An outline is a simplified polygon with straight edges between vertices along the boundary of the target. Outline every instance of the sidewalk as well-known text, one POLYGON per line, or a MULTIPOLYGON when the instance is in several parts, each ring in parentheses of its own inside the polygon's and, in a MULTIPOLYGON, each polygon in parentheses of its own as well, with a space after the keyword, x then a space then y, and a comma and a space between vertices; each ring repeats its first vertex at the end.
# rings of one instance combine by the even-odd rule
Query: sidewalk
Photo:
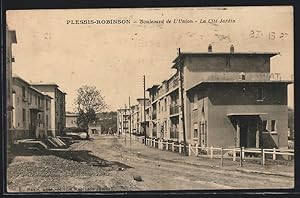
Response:
MULTIPOLYGON (((243 167, 240 167, 239 158, 235 162, 230 158, 223 158, 223 167, 221 166, 221 162, 220 158, 216 158, 210 159, 209 157, 199 156, 198 157, 194 156, 185 156, 182 154, 150 147, 143 144, 132 139, 130 149, 137 153, 141 156, 143 156, 147 158, 179 163, 192 165, 201 167, 212 168, 217 168, 221 170, 236 171, 247 173, 254 173, 259 174, 279 176, 288 177, 294 177, 294 165, 279 165, 270 163, 263 166, 258 162, 256 163, 250 162, 246 159, 243 163, 243 167)), ((127 147, 129 147, 130 140, 127 136, 127 147)), ((124 136, 119 140, 124 142, 124 136)))

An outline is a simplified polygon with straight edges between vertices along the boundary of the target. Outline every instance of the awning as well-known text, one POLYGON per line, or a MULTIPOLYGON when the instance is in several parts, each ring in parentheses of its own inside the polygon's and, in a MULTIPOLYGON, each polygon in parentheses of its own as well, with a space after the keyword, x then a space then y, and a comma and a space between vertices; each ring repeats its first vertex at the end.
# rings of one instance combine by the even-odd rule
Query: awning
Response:
POLYGON ((31 110, 29 111, 38 112, 43 112, 43 110, 39 108, 33 107, 29 109, 31 110))
POLYGON ((227 115, 228 117, 237 116, 255 116, 266 115, 269 113, 228 113, 227 115))

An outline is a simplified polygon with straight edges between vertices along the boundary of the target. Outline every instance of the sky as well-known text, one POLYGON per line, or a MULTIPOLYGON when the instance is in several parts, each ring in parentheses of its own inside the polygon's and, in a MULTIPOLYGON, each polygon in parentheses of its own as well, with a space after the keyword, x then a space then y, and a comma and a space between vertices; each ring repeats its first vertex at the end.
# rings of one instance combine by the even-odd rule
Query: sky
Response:
MULTIPOLYGON (((143 75, 146 75, 146 87, 150 87, 154 84, 159 84, 164 80, 169 78, 176 71, 170 67, 177 54, 177 48, 181 48, 181 52, 207 52, 207 45, 212 44, 214 52, 228 52, 230 45, 234 45, 236 52, 281 52, 271 59, 271 73, 281 73, 282 79, 290 79, 294 73, 293 10, 291 6, 271 7, 183 8, 150 8, 128 9, 99 9, 57 10, 16 10, 7 12, 7 21, 9 29, 16 30, 17 42, 13 47, 13 52, 15 59, 13 66, 13 72, 30 82, 54 82, 59 85, 60 89, 67 93, 66 100, 66 111, 74 111, 74 101, 76 97, 76 90, 83 85, 95 86, 100 90, 111 110, 115 110, 128 104, 128 98, 131 97, 131 104, 136 103, 136 98, 143 97, 143 75), (71 24, 70 21, 81 20, 110 20, 108 19, 130 20, 130 24, 71 24), (164 20, 164 23, 156 24, 140 23, 140 20, 164 20), (177 19, 193 21, 193 23, 173 23, 177 19), (220 23, 221 19, 230 19, 228 23, 220 23), (215 19, 215 23, 208 23, 215 19), (172 23, 167 23, 168 18, 172 23)), ((294 100, 293 85, 289 85, 288 94, 288 106, 294 106, 294 100)))

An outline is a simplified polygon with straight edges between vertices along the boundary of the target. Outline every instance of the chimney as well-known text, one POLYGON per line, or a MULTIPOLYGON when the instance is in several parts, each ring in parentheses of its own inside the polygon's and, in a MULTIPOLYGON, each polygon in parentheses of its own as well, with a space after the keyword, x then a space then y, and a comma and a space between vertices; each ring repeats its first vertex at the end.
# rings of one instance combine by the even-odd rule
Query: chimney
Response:
POLYGON ((232 44, 230 47, 230 53, 234 53, 234 46, 232 44))
POLYGON ((212 45, 210 43, 208 47, 208 52, 212 52, 212 45))
POLYGON ((181 52, 180 48, 177 48, 177 52, 179 56, 181 52))

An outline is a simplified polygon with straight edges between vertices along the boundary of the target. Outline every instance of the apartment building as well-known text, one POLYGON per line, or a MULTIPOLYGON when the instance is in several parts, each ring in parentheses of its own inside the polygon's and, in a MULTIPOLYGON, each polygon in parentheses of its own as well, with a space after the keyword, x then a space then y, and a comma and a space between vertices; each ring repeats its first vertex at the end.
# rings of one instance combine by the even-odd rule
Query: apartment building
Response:
POLYGON ((196 144, 203 146, 227 147, 282 148, 287 147, 288 118, 287 97, 287 86, 293 81, 276 78, 270 72, 270 59, 279 53, 252 53, 234 52, 234 48, 232 45, 228 52, 212 52, 212 46, 210 45, 207 52, 200 53, 180 52, 173 62, 172 68, 176 69, 176 73, 169 79, 163 82, 159 85, 155 85, 148 89, 150 96, 150 109, 151 121, 149 125, 151 138, 164 138, 162 139, 183 142, 183 129, 185 129, 187 143, 196 144), (183 101, 181 98, 182 91, 183 101))
POLYGON ((150 101, 147 97, 145 100, 145 104, 144 102, 144 98, 138 98, 137 100, 137 104, 131 106, 130 118, 129 118, 131 122, 131 133, 135 134, 140 135, 144 134, 144 126, 146 126, 146 132, 149 136, 150 135, 149 130, 149 115, 150 101), (145 118, 144 115, 144 104, 145 106, 146 117, 145 118), (145 120, 144 120, 146 118, 146 123, 145 120))
POLYGON ((12 94, 13 102, 12 119, 13 133, 10 138, 12 141, 20 139, 32 138, 32 139, 45 137, 51 135, 51 112, 51 108, 50 103, 53 98, 48 95, 43 93, 30 85, 27 81, 18 76, 14 75, 13 80, 12 94))
MULTIPOLYGON (((16 32, 13 30, 9 30, 8 26, 6 26, 6 103, 6 112, 7 118, 6 116, 7 122, 7 126, 8 138, 10 138, 13 131, 12 116, 13 105, 12 88, 12 81, 13 83, 12 74, 12 64, 15 60, 14 56, 13 58, 12 48, 13 44, 15 44, 17 43, 16 32)), ((11 141, 8 142, 11 143, 11 141)))
POLYGON ((129 122, 130 112, 130 108, 125 107, 124 109, 118 109, 117 112, 117 129, 119 134, 125 133, 129 133, 129 122))
POLYGON ((179 79, 179 72, 176 72, 172 77, 167 80, 163 81, 161 85, 155 85, 147 89, 149 93, 150 97, 150 109, 149 107, 150 121, 149 125, 150 137, 155 138, 162 138, 166 140, 180 141, 183 139, 182 116, 180 109, 181 105, 181 101, 179 99, 180 92, 179 79))
POLYGON ((66 93, 60 90, 58 85, 54 83, 32 83, 32 86, 37 89, 41 91, 41 92, 50 96, 53 98, 50 105, 51 107, 51 128, 52 136, 64 136, 66 132, 65 130, 66 128, 66 114, 65 105, 66 107, 65 99, 66 93))

